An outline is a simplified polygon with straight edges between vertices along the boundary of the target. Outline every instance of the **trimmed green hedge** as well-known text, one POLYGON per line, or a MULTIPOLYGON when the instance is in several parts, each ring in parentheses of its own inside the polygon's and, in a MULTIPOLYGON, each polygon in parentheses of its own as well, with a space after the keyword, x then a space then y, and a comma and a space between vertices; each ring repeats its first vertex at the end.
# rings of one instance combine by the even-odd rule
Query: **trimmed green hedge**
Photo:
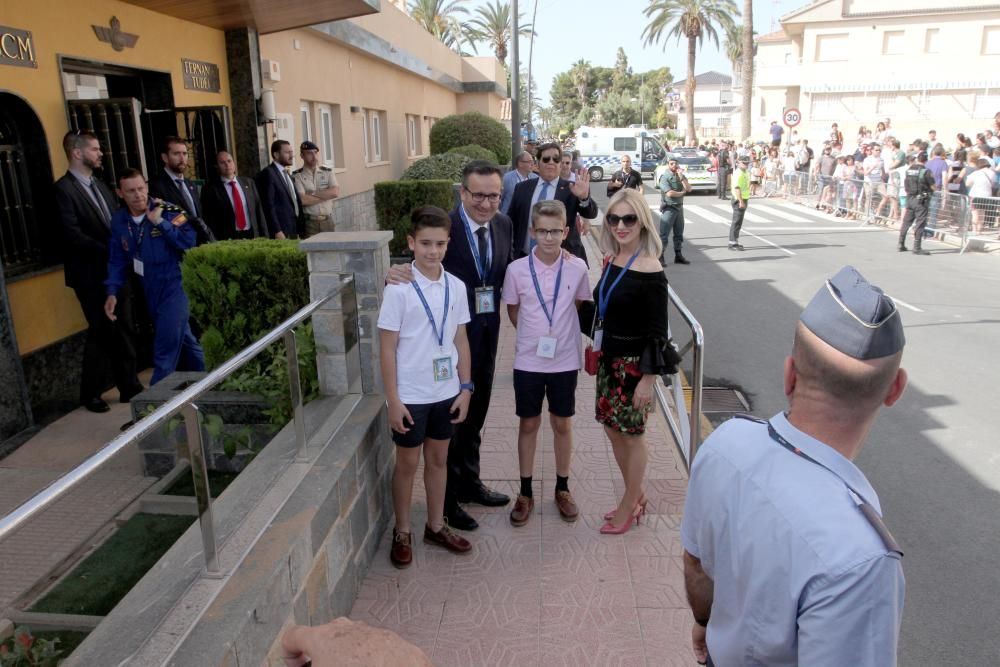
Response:
POLYGON ((471 159, 465 155, 457 153, 447 153, 438 155, 434 155, 419 159, 403 172, 400 180, 407 181, 448 180, 453 183, 461 181, 462 172, 465 166, 471 159))
POLYGON ((448 211, 455 207, 454 180, 404 180, 380 182, 374 185, 374 195, 377 221, 380 229, 394 232, 394 237, 390 243, 390 255, 395 256, 410 255, 407 243, 406 236, 410 223, 409 216, 415 208, 426 205, 434 205, 448 211))
POLYGON ((448 154, 459 154, 468 157, 472 160, 485 160, 491 162, 496 162, 496 156, 492 151, 474 144, 452 148, 447 151, 448 154))
POLYGON ((474 144, 485 148, 493 153, 498 164, 508 164, 511 159, 511 147, 512 139, 510 130, 497 120, 478 112, 472 111, 465 113, 448 116, 437 121, 433 126, 430 133, 430 146, 432 155, 445 153, 453 148, 474 144))
MULTIPOLYGON (((191 315, 202 330, 201 340, 208 370, 214 368, 255 341, 310 302, 306 255, 298 249, 298 240, 255 239, 216 242, 188 250, 182 265, 183 285, 189 299, 191 315)), ((290 421, 292 412, 289 394, 284 344, 279 342, 268 348, 222 384, 221 388, 259 394, 268 401, 271 423, 280 426, 290 421)), ((297 328, 296 334, 303 400, 309 401, 319 395, 311 322, 297 328)))

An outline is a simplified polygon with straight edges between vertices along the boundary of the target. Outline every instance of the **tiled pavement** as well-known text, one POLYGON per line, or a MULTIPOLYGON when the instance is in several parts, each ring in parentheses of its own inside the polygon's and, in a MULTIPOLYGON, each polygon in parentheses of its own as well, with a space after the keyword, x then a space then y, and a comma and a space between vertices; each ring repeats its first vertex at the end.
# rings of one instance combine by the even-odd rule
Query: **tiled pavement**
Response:
MULTIPOLYGON (((534 464, 536 510, 527 525, 516 529, 508 521, 509 508, 466 507, 480 522, 479 530, 464 534, 475 544, 472 553, 461 557, 422 543, 418 527, 425 523, 426 511, 421 475, 415 485, 412 524, 415 528, 414 564, 406 570, 395 570, 388 558, 390 534, 385 537, 353 608, 351 618, 394 631, 424 649, 437 667, 557 666, 610 665, 668 667, 695 664, 690 647, 691 615, 685 601, 678 529, 687 480, 667 425, 655 410, 647 432, 650 454, 646 486, 650 512, 624 536, 599 535, 603 513, 614 507, 622 490, 621 477, 602 427, 593 419, 594 377, 579 374, 570 487, 582 513, 577 523, 564 523, 553 502, 555 475, 551 430, 544 423, 534 464)), ((482 477, 487 485, 515 496, 519 485, 512 376, 514 329, 503 325, 491 409, 483 432, 482 477)))

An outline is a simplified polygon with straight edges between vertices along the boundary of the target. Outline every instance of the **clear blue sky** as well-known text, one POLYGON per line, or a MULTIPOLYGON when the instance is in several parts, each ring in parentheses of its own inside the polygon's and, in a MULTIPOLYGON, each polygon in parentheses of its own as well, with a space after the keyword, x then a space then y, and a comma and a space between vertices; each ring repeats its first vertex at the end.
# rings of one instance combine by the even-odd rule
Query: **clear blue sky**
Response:
MULTIPOLYGON (((618 46, 624 47, 633 71, 640 72, 664 66, 669 66, 676 81, 686 77, 686 43, 679 43, 672 39, 661 45, 642 47, 642 33, 647 21, 642 12, 649 3, 645 0, 538 0, 532 76, 535 80, 542 107, 546 106, 553 76, 568 69, 578 59, 583 58, 595 66, 613 67, 618 46)), ((777 18, 795 9, 809 4, 810 0, 754 0, 754 24, 757 34, 765 34, 778 28, 777 18)), ((720 49, 707 40, 697 56, 696 73, 713 70, 729 73, 731 68, 720 49)), ((520 12, 529 23, 536 0, 518 0, 520 12)), ((527 70, 530 39, 522 38, 520 42, 522 69, 527 70)), ((480 47, 480 53, 485 55, 487 51, 480 47)))

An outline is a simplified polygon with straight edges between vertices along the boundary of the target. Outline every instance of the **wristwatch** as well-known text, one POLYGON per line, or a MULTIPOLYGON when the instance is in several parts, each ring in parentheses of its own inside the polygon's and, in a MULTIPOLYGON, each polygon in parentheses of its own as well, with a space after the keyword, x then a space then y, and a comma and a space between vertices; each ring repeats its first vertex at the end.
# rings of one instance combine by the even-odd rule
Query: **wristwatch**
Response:
POLYGON ((467 390, 471 393, 474 393, 475 387, 474 383, 470 382, 468 383, 464 383, 460 384, 460 390, 467 390))

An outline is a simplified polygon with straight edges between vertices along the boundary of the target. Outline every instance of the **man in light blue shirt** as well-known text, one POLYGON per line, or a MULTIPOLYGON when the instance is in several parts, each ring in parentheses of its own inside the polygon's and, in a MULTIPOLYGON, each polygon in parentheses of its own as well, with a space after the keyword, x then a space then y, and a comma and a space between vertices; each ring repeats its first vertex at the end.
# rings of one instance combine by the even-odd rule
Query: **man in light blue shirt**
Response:
POLYGON ((891 299, 851 267, 845 267, 819 290, 798 321, 791 357, 785 359, 784 384, 790 407, 767 422, 751 418, 729 420, 711 435, 694 459, 681 529, 687 594, 695 619, 692 642, 699 662, 724 666, 883 667, 895 665, 904 594, 901 552, 882 521, 879 499, 863 473, 853 464, 881 407, 893 405, 906 386, 906 373, 900 366, 904 338, 899 313, 891 299))
POLYGON ((502 197, 500 207, 500 212, 508 214, 515 187, 520 183, 531 178, 536 178, 539 176, 533 170, 535 162, 534 158, 531 153, 524 151, 519 155, 515 164, 515 169, 510 170, 504 175, 502 183, 502 197))

